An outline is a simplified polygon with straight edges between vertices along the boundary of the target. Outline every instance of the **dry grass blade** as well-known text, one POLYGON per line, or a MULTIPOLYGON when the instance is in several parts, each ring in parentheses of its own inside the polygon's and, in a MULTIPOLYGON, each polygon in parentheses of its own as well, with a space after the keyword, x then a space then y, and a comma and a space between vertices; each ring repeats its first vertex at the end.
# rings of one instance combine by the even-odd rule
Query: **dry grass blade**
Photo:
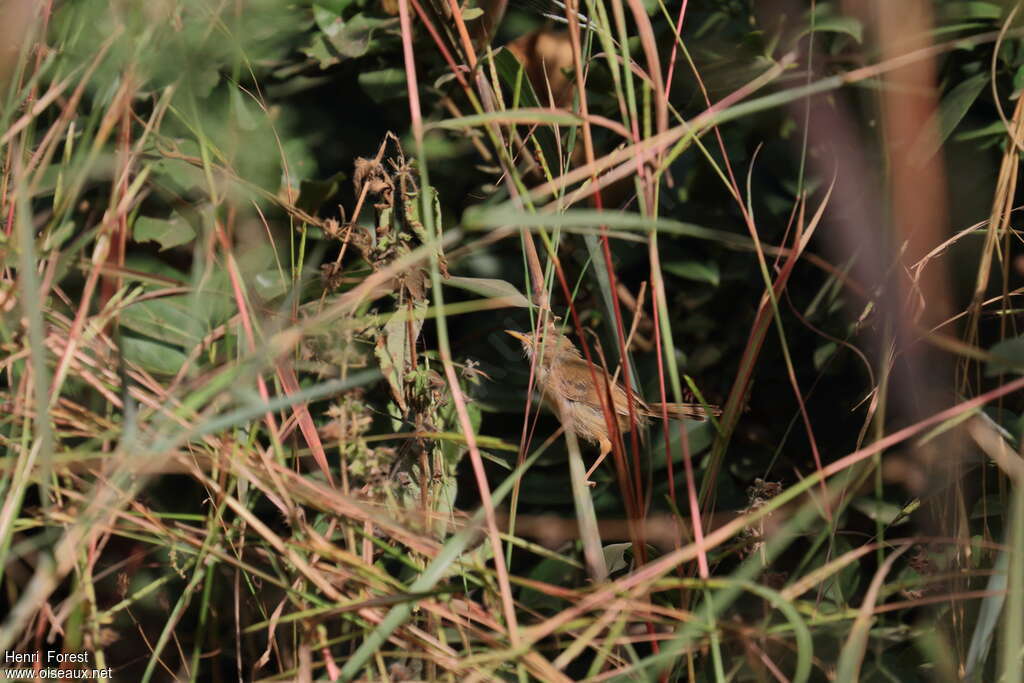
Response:
POLYGON ((98 680, 689 681, 1020 677, 1024 622, 1024 507, 1020 503, 1024 400, 1024 242, 1014 225, 1023 125, 1024 34, 1017 9, 991 2, 906 0, 867 10, 856 3, 591 0, 549 4, 436 0, 336 2, 13 2, 0 8, 0 90, 0 643, 9 677, 90 677, 98 680))

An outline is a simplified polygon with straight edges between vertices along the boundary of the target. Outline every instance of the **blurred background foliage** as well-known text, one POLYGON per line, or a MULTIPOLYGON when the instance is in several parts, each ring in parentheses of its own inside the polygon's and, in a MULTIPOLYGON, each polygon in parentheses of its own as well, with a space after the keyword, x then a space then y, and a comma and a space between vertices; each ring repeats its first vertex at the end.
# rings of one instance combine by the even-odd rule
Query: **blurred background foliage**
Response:
MULTIPOLYGON (((416 20, 413 66, 404 60, 397 1, 358 0, 209 2, 84 0, 46 5, 40 43, 29 43, 4 73, 3 282, 4 440, 11 464, 38 433, 26 416, 26 320, 38 315, 48 331, 75 340, 105 375, 96 378, 77 360, 65 379, 58 374, 61 346, 47 345, 49 376, 59 387, 52 454, 72 462, 116 451, 129 427, 138 433, 132 447, 156 457, 156 444, 219 458, 206 434, 227 433, 235 447, 263 450, 315 482, 328 476, 312 465, 310 435, 292 423, 282 443, 262 422, 261 376, 280 397, 338 382, 345 390, 313 395, 308 408, 333 474, 350 491, 398 516, 430 498, 431 522, 402 520, 443 542, 446 520, 481 503, 441 364, 430 268, 413 265, 337 317, 349 294, 415 251, 444 249, 447 334, 493 486, 515 467, 530 369, 503 330, 529 328, 527 271, 519 238, 492 239, 464 218, 510 200, 502 164, 483 129, 436 125, 476 112, 422 22, 416 20), (430 187, 419 187, 406 74, 417 69, 430 187), (14 275, 27 252, 49 290, 44 300, 27 305, 14 275), (276 336, 307 320, 293 349, 276 336), (290 349, 294 375, 272 361, 279 348, 290 349), (188 426, 177 434, 161 400, 188 426), (113 402, 119 396, 139 411, 130 417, 113 402), (132 386, 149 393, 150 402, 129 396, 132 386)), ((786 96, 721 126, 722 148, 707 135, 666 167, 657 198, 658 216, 734 236, 705 239, 663 233, 658 243, 677 362, 710 404, 726 402, 764 291, 742 212, 720 173, 730 166, 764 245, 786 245, 801 200, 811 215, 833 180, 819 169, 860 177, 863 202, 885 202, 889 169, 879 115, 882 84, 872 77, 819 96, 851 124, 867 167, 849 168, 840 138, 832 146, 805 139, 803 99, 786 96)), ((225 563, 204 578, 202 601, 178 600, 195 567, 165 547, 176 519, 203 530, 212 491, 183 471, 140 480, 138 503, 165 523, 165 532, 115 533, 96 564, 93 609, 78 608, 64 646, 102 650, 128 681, 185 672, 193 681, 232 678, 236 652, 246 652, 243 678, 294 675, 296 642, 332 642, 336 657, 348 656, 368 623, 354 618, 338 631, 327 611, 301 624, 259 673, 247 663, 259 657, 277 600, 297 613, 318 603, 290 592, 295 569, 268 550, 236 556, 281 579, 271 591, 240 587, 225 563), (166 671, 150 655, 173 603, 180 656, 162 648, 166 671), (81 625, 128 594, 138 601, 90 630, 81 625), (235 632, 236 599, 247 606, 235 632)), ((1024 46, 1012 2, 935 1, 931 42, 950 45, 937 56, 939 137, 898 141, 902 153, 924 165, 939 155, 945 160, 950 236, 989 219, 1013 108, 1024 87, 1024 46)), ((672 116, 687 121, 794 55, 766 93, 791 93, 808 83, 878 63, 877 35, 845 3, 691 0, 670 87, 672 116)), ((853 266, 822 236, 830 215, 779 298, 787 342, 820 452, 827 464, 863 445, 879 366, 874 339, 882 324, 866 305, 881 282, 854 293, 838 276, 853 266)), ((768 334, 721 476, 713 481, 716 510, 735 514, 764 503, 766 483, 788 487, 816 469, 778 337, 768 334)), ((489 41, 496 51, 480 72, 508 107, 546 106, 548 86, 561 107, 573 108, 572 63, 563 28, 514 3, 489 41)), ((997 470, 978 467, 963 473, 965 520, 956 532, 980 549, 968 559, 931 545, 904 557, 885 588, 890 599, 918 599, 928 592, 913 582, 944 572, 963 571, 950 587, 982 589, 995 555, 979 548, 1002 538, 1009 500, 997 470)), ((948 603, 928 615, 944 628, 938 635, 921 625, 926 608, 911 603, 876 631, 864 680, 930 680, 947 637, 965 661, 977 607, 948 603)), ((920 494, 896 479, 876 491, 858 490, 827 544, 808 533, 768 568, 782 578, 804 576, 876 536, 879 522, 904 525, 899 537, 933 531, 908 512, 920 494)), ((576 309, 614 367, 617 356, 603 265, 584 235, 555 232, 576 309)), ((659 365, 650 310, 651 263, 644 242, 614 239, 610 251, 624 303, 646 291, 632 353, 638 385, 649 399, 658 395, 659 365)), ((20 527, 5 526, 4 609, 17 605, 21 588, 58 532, 45 492, 25 486, 20 527)), ((850 621, 832 627, 826 618, 859 606, 878 563, 873 553, 839 573, 814 596, 816 657, 828 662, 842 650, 850 621)), ((556 439, 523 477, 515 514, 574 517, 564 440, 556 439)), ((340 531, 330 512, 311 503, 308 522, 351 552, 378 553, 376 567, 405 591, 425 560, 383 533, 340 531)), ((574 590, 588 585, 570 533, 554 558, 518 545, 508 553, 512 574, 574 590)), ((975 231, 944 252, 953 312, 974 301, 984 231, 975 231)), ((680 494, 673 500, 658 426, 648 436, 643 478, 649 515, 671 515, 686 506, 680 494)), ((576 126, 540 127, 535 138, 553 177, 582 163, 576 126)), ((590 112, 624 124, 622 100, 605 59, 592 57, 586 82, 590 112)), ((259 519, 284 536, 298 528, 271 496, 243 495, 249 484, 221 476, 259 519)), ((600 518, 620 519, 629 513, 611 467, 599 471, 593 501, 600 518)), ((983 349, 1016 338, 1016 309, 982 317, 974 346, 983 349)), ((671 52, 679 3, 646 2, 662 60, 671 52)), ((569 601, 521 584, 515 588, 524 621, 565 608, 569 601)), ((743 680, 769 679, 735 633, 729 633, 727 668, 743 680)), ((466 592, 497 613, 485 545, 466 592)), ((988 286, 989 297, 1022 285, 1016 236, 1006 242, 1004 279, 988 286)), ((715 575, 726 575, 750 555, 747 541, 737 539, 714 550, 715 575)), ((716 433, 710 422, 687 426, 700 478, 716 433)), ((638 213, 635 184, 610 186, 603 197, 608 212, 638 213)), ((1013 441, 1021 436, 1021 407, 1017 398, 988 413, 1013 441)), ((621 571, 636 566, 626 533, 606 540, 609 563, 621 571)), ((1003 376, 983 376, 978 363, 958 389, 962 398, 999 385, 1003 376)), ((533 187, 544 179, 530 153, 515 157, 516 180, 533 187)), ((87 468, 53 474, 58 489, 86 491, 87 468)), ((679 434, 673 429, 673 490, 686 491, 679 434)), ((553 416, 542 413, 533 429, 531 452, 559 427, 553 416)), ((603 128, 594 135, 598 157, 622 144, 616 132, 603 128)), ((752 597, 733 617, 767 631, 752 597)), ((227 546, 245 537, 240 517, 220 530, 227 546)), ((1003 346, 1006 367, 1020 369, 1020 349, 1003 346)), ((643 54, 631 19, 626 25, 630 54, 643 54)), ((469 24, 486 16, 487 4, 461 10, 469 24)), ((554 286, 553 312, 568 319, 566 300, 554 286)), ((913 420, 896 412, 882 428, 896 429, 913 420)), ((459 49, 450 16, 441 40, 459 49)), ((593 658, 580 657, 571 676, 582 677, 593 658)), ((78 585, 68 578, 56 595, 66 600, 78 585)), ((446 18, 444 3, 426 6, 430 16, 446 18)), ((649 93, 640 119, 650 137, 649 93)), ((892 225, 862 225, 891 238, 892 225)), ((282 404, 278 419, 303 421, 282 404)), ((786 668, 795 655, 771 652, 786 668)))

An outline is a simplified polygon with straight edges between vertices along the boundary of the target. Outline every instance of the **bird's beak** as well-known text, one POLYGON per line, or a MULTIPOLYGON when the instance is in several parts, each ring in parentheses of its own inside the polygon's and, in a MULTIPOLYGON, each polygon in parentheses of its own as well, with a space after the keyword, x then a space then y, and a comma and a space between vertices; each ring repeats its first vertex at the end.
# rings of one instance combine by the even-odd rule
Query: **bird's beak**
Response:
POLYGON ((532 339, 529 337, 517 331, 511 330, 505 330, 506 333, 512 336, 524 344, 532 344, 532 339))

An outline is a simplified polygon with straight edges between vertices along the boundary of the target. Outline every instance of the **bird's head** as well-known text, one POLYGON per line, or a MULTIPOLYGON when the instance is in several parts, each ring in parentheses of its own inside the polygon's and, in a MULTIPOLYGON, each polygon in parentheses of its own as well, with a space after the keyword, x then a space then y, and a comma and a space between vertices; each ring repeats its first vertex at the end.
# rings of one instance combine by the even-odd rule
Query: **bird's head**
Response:
POLYGON ((563 360, 567 358, 580 358, 579 352, 569 338, 558 331, 555 325, 549 323, 542 334, 532 333, 524 333, 513 330, 505 330, 505 332, 520 341, 527 357, 532 360, 538 353, 542 359, 556 359, 563 360))

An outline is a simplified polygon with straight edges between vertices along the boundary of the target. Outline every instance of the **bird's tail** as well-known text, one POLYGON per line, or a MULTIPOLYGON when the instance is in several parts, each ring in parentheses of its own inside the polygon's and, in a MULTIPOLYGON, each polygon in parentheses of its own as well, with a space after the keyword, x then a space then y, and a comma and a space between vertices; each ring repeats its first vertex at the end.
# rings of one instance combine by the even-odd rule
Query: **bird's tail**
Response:
POLYGON ((670 419, 688 419, 700 421, 705 421, 710 416, 718 417, 723 413, 720 407, 711 405, 707 406, 697 403, 652 403, 648 405, 650 412, 650 417, 657 418, 666 413, 670 419))
MULTIPOLYGON (((521 0, 517 3, 509 3, 514 6, 519 5, 534 11, 542 16, 564 24, 569 23, 566 17, 567 13, 565 3, 561 0, 521 0)), ((581 27, 586 28, 593 28, 590 24, 588 17, 582 11, 576 11, 575 13, 581 27)), ((583 7, 583 1, 578 4, 583 7)))

